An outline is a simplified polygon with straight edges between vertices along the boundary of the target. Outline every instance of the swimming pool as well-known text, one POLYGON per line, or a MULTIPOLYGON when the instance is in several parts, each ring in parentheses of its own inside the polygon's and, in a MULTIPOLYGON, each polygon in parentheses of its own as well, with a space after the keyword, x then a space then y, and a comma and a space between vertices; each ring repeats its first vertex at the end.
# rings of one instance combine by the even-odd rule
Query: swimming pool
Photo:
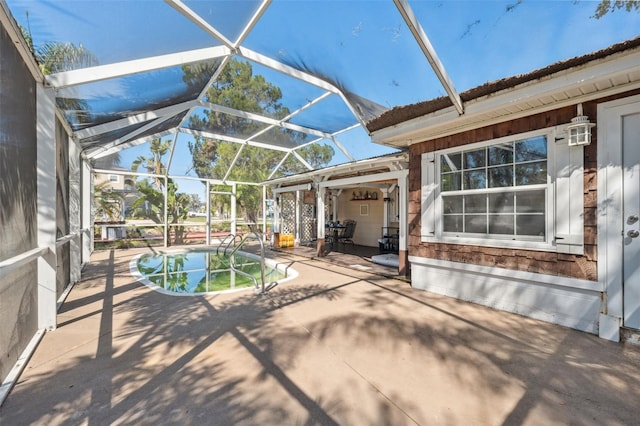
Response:
MULTIPOLYGON (((233 271, 230 267, 230 256, 205 248, 195 248, 170 251, 144 253, 132 259, 130 265, 131 274, 139 281, 151 288, 162 293, 172 295, 200 295, 210 293, 237 291, 254 288, 254 280, 240 273, 233 271)), ((297 277, 297 271, 265 258, 265 285, 276 282, 280 283, 297 277)), ((260 258, 256 255, 244 252, 237 252, 234 256, 234 264, 236 268, 255 277, 260 286, 260 258)))

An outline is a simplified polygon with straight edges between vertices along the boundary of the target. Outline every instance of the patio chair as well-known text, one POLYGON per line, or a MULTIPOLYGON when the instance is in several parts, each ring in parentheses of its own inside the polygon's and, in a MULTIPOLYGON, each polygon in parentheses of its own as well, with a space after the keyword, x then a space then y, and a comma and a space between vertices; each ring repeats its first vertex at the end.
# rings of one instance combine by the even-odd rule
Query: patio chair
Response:
POLYGON ((347 219, 344 223, 345 227, 344 231, 338 236, 338 242, 345 243, 349 242, 354 245, 353 238, 357 222, 354 220, 347 219))

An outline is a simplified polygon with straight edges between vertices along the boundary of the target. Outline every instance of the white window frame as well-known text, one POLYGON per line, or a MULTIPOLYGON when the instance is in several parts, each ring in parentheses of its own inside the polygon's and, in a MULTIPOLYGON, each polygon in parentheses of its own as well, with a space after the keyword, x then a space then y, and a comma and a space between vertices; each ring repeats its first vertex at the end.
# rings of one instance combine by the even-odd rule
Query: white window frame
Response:
MULTIPOLYGON (((583 166, 583 150, 581 146, 568 148, 566 142, 565 125, 518 134, 424 154, 422 158, 422 220, 421 241, 490 247, 528 249, 542 251, 555 251, 567 253, 583 254, 583 228, 582 209, 584 196, 582 192, 583 166), (543 241, 525 236, 515 239, 511 237, 499 238, 488 238, 484 235, 478 237, 461 235, 457 237, 443 231, 442 195, 440 189, 440 159, 442 155, 457 152, 468 151, 498 144, 523 140, 541 136, 547 137, 547 183, 520 187, 514 186, 509 189, 515 191, 541 189, 546 190, 545 236, 543 241), (563 197, 569 197, 568 178, 561 176, 564 171, 556 170, 556 156, 558 150, 562 150, 562 155, 566 156, 570 154, 571 161, 577 162, 575 167, 571 167, 571 209, 563 203, 561 211, 556 210, 557 188, 560 188, 563 197), (564 224, 560 228, 565 231, 570 226, 566 223, 570 221, 576 235, 557 234, 559 222, 564 224), (570 210, 572 220, 566 218, 569 213, 565 210, 570 210)), ((481 189, 476 192, 485 194, 493 190, 481 189)), ((505 187, 500 189, 495 191, 504 191, 505 187)))

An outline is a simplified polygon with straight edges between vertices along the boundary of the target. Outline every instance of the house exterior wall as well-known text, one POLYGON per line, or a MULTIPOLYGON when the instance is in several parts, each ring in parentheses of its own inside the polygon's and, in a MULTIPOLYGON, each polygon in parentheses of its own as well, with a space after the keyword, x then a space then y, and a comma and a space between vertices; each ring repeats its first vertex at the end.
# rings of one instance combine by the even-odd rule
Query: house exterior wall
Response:
MULTIPOLYGON (((576 116, 576 106, 571 106, 412 145, 410 149, 410 159, 408 215, 409 258, 412 270, 412 285, 417 288, 462 299, 597 334, 606 296, 603 284, 598 282, 597 259, 597 151, 600 147, 594 130, 591 145, 584 147, 583 189, 584 251, 582 255, 539 250, 505 248, 432 242, 425 242, 421 234, 422 154, 510 136, 567 124, 576 116)), ((614 96, 583 103, 584 113, 593 122, 597 122, 597 104, 637 94, 639 90, 614 96)))
MULTIPOLYGON (((421 154, 444 149, 458 147, 477 142, 489 141, 498 138, 569 123, 576 114, 575 105, 541 114, 474 130, 410 146, 409 200, 408 211, 409 255, 420 257, 523 271, 593 280, 597 279, 596 263, 597 259, 596 249, 597 233, 596 213, 597 201, 596 193, 597 185, 597 141, 595 136, 591 145, 584 148, 584 256, 550 252, 437 243, 428 244, 421 242, 420 228, 421 214, 421 154)), ((594 122, 596 117, 596 102, 583 104, 584 112, 594 122)))
POLYGON ((342 222, 347 219, 351 219, 357 222, 353 240, 355 244, 372 247, 378 247, 378 240, 381 236, 381 229, 383 225, 384 211, 384 203, 382 197, 382 193, 376 188, 359 187, 352 189, 345 189, 338 198, 338 219, 342 222), (353 191, 364 193, 368 192, 371 194, 375 192, 376 199, 370 198, 371 199, 353 200, 353 191), (361 215, 361 206, 367 206, 368 215, 361 215))

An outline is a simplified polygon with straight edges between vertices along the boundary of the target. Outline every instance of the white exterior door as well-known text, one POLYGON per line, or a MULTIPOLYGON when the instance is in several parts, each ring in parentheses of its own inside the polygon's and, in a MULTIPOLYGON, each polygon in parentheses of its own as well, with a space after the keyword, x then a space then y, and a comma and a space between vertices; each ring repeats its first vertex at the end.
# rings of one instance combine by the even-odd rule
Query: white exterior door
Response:
POLYGON ((615 324, 635 329, 640 329, 640 136, 640 95, 633 96, 598 105, 598 260, 598 272, 599 280, 605 290, 606 311, 600 316, 600 337, 619 339, 615 324))
POLYGON ((623 325, 640 330, 640 179, 640 104, 634 104, 621 110, 619 121, 620 135, 622 142, 623 204, 622 212, 623 230, 622 240, 623 248, 623 325))

